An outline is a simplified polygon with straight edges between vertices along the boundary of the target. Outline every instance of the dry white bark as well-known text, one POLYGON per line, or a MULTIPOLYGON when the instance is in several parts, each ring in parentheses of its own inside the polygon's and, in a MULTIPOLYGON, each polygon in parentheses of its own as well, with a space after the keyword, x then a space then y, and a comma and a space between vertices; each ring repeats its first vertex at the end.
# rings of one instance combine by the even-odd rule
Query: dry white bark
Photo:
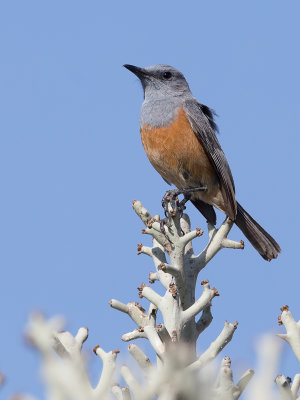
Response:
MULTIPOLYGON (((231 323, 225 322, 224 328, 218 337, 201 356, 196 357, 196 342, 199 336, 210 324, 212 320, 211 306, 213 298, 219 294, 216 288, 211 288, 207 280, 202 280, 203 291, 199 299, 195 300, 195 290, 198 274, 217 253, 223 248, 243 249, 244 245, 242 241, 235 242, 226 238, 233 224, 228 218, 218 229, 209 225, 209 240, 204 250, 198 255, 194 254, 191 241, 203 235, 203 231, 199 227, 191 232, 189 219, 187 215, 180 216, 177 210, 173 210, 169 206, 170 216, 169 221, 165 228, 165 235, 161 230, 161 225, 158 216, 152 217, 149 211, 138 201, 133 201, 133 207, 145 226, 141 233, 152 236, 153 246, 138 245, 138 254, 144 254, 151 257, 155 268, 155 272, 150 272, 149 283, 159 281, 166 290, 163 296, 159 294, 147 285, 141 284, 139 288, 139 297, 147 299, 150 304, 148 313, 137 303, 133 302, 125 304, 117 300, 111 300, 110 306, 129 315, 136 325, 136 329, 122 336, 122 340, 129 341, 140 338, 148 339, 157 356, 158 363, 156 368, 150 366, 148 357, 136 346, 128 348, 130 352, 147 375, 152 387, 140 385, 126 366, 122 366, 121 373, 133 394, 134 399, 151 399, 155 394, 160 400, 169 399, 176 399, 180 393, 185 398, 193 398, 192 389, 194 387, 196 393, 200 388, 189 385, 190 391, 189 395, 182 393, 183 383, 180 387, 174 383, 182 382, 182 378, 195 381, 194 374, 204 367, 207 363, 215 358, 231 339, 237 326, 237 322, 231 323), (156 325, 157 309, 161 312, 163 324, 156 325), (181 372, 176 379, 174 370, 181 372), (170 371, 172 371, 172 384, 170 387, 170 371), (194 318, 200 313, 198 320, 194 318), (173 355, 176 348, 176 357, 173 355), (156 370, 160 372, 155 375, 156 370)), ((238 385, 234 386, 234 399, 237 399, 254 373, 248 371, 238 385)), ((115 387, 114 391, 118 399, 122 398, 120 389, 115 387)), ((199 392, 196 399, 201 397, 199 392)))
POLYGON ((191 242, 204 234, 200 228, 191 231, 189 218, 169 206, 170 217, 163 234, 158 216, 152 217, 140 202, 134 201, 133 208, 145 226, 141 233, 152 236, 152 246, 138 245, 138 254, 145 254, 152 259, 155 271, 149 273, 149 284, 159 281, 165 290, 163 295, 159 294, 148 285, 142 283, 139 288, 139 297, 149 301, 148 312, 137 302, 124 303, 114 299, 110 301, 110 306, 128 315, 137 327, 133 331, 123 334, 122 341, 128 341, 143 338, 148 340, 156 355, 156 366, 151 362, 146 354, 135 344, 129 344, 129 352, 142 370, 146 378, 142 382, 126 364, 121 367, 120 373, 127 386, 121 388, 113 379, 118 351, 106 352, 97 345, 93 352, 102 360, 103 366, 99 381, 95 388, 91 386, 81 352, 83 343, 88 338, 88 328, 80 328, 74 338, 69 332, 59 331, 63 321, 59 319, 46 321, 40 316, 33 317, 29 325, 28 334, 34 344, 42 354, 44 362, 44 376, 49 388, 48 399, 53 400, 100 400, 109 398, 109 392, 118 400, 150 400, 154 398, 161 400, 175 400, 182 398, 189 400, 203 400, 209 398, 216 400, 237 400, 254 374, 252 370, 246 371, 237 384, 234 384, 231 368, 231 361, 227 356, 223 359, 215 385, 208 379, 207 364, 215 359, 232 338, 237 326, 237 322, 231 323, 225 322, 224 328, 219 335, 202 354, 196 355, 196 343, 200 334, 209 327, 212 320, 212 303, 219 294, 216 288, 211 288, 208 280, 202 280, 203 291, 199 298, 195 299, 195 291, 198 275, 212 258, 223 248, 243 249, 244 245, 242 241, 236 242, 227 238, 233 223, 227 217, 219 229, 208 224, 208 243, 200 254, 194 254, 191 242), (161 323, 157 324, 157 315, 162 317, 161 323), (59 356, 53 355, 53 348, 59 356), (202 372, 205 366, 207 371, 202 372))
MULTIPOLYGON (((281 314, 278 318, 279 325, 284 325, 286 330, 286 334, 277 334, 277 336, 283 339, 289 344, 299 362, 300 360, 300 321, 296 322, 293 317, 287 305, 281 307, 281 314)), ((298 394, 299 389, 300 385, 300 374, 296 374, 293 380, 282 375, 277 376, 275 381, 278 387, 280 395, 283 400, 294 400, 299 399, 298 394)))
POLYGON ((107 393, 111 390, 113 376, 116 366, 116 358, 118 350, 112 351, 107 353, 97 345, 94 349, 94 353, 102 359, 103 365, 102 372, 98 383, 94 389, 91 385, 86 370, 85 364, 81 354, 82 345, 88 336, 88 328, 80 328, 75 337, 66 331, 59 331, 62 325, 62 319, 54 319, 46 321, 42 315, 38 314, 32 317, 28 325, 27 332, 27 336, 30 341, 40 352, 43 358, 43 375, 46 383, 49 390, 48 395, 48 400, 64 400, 68 399, 77 400, 95 400, 106 398, 107 393), (55 356, 54 351, 61 357, 55 356))
POLYGON ((207 350, 199 356, 198 360, 191 364, 188 368, 188 370, 193 371, 202 369, 208 362, 212 361, 231 340, 234 333, 237 327, 237 322, 229 323, 226 320, 223 330, 214 342, 212 342, 207 350))
POLYGON ((279 324, 283 324, 286 330, 286 334, 280 334, 276 335, 278 336, 286 341, 291 347, 298 361, 300 361, 300 321, 296 322, 293 317, 290 311, 288 306, 284 306, 280 308, 282 312, 278 319, 279 324))
MULTIPOLYGON (((162 313, 164 325, 171 338, 176 335, 176 339, 182 342, 191 344, 194 348, 199 334, 208 327, 212 319, 211 308, 211 300, 219 294, 215 288, 211 289, 207 281, 203 281, 203 295, 195 302, 195 290, 198 274, 217 253, 221 249, 227 247, 241 250, 244 246, 242 242, 236 242, 226 239, 233 223, 227 218, 218 230, 209 224, 209 241, 206 247, 199 255, 195 255, 191 244, 192 240, 202 235, 203 231, 199 227, 191 232, 189 219, 187 215, 180 216, 176 209, 174 210, 169 207, 170 215, 169 222, 165 228, 165 236, 162 232, 158 216, 152 217, 149 211, 138 201, 133 201, 133 208, 146 226, 142 233, 151 235, 153 239, 153 247, 138 245, 138 254, 146 254, 152 258, 156 271, 150 274, 150 282, 159 281, 166 289, 164 296, 160 296, 148 286, 142 284, 140 295, 150 301, 162 313), (195 321, 195 316, 202 311, 199 321, 195 321), (170 260, 169 264, 166 260, 166 253, 170 260)), ((148 337, 144 332, 124 334, 123 339, 128 340, 139 337, 148 337)), ((124 307, 118 308, 114 299, 111 305, 124 312, 128 312, 124 307)), ((145 327, 135 320, 138 328, 145 327)))
MULTIPOLYGON (((141 232, 152 236, 153 242, 152 246, 138 245, 138 254, 146 254, 152 259, 155 271, 149 273, 149 283, 160 282, 165 289, 164 295, 159 294, 148 285, 142 283, 139 288, 139 297, 148 300, 149 304, 147 313, 138 302, 130 302, 126 304, 114 299, 109 302, 111 307, 127 314, 136 325, 136 329, 123 335, 121 340, 128 341, 143 338, 148 340, 156 355, 156 366, 136 344, 130 344, 128 350, 143 372, 144 380, 126 365, 121 366, 120 373, 127 386, 120 387, 114 380, 114 375, 118 350, 106 352, 97 345, 93 351, 102 361, 103 367, 98 383, 92 387, 87 373, 85 363, 81 353, 83 344, 88 336, 88 328, 80 328, 75 336, 66 331, 61 331, 63 320, 58 317, 46 321, 42 315, 38 314, 31 319, 28 326, 27 335, 31 343, 39 350, 43 360, 43 375, 48 389, 47 400, 107 400, 113 396, 118 400, 176 400, 180 399, 193 400, 238 400, 255 373, 252 369, 247 370, 235 385, 229 357, 223 357, 215 384, 208 366, 231 340, 237 327, 237 322, 231 323, 226 321, 223 329, 219 335, 202 354, 196 355, 196 343, 199 336, 212 322, 212 303, 219 294, 216 288, 211 288, 207 279, 202 281, 203 290, 201 296, 195 300, 195 289, 198 275, 212 258, 223 248, 243 249, 244 245, 242 241, 236 242, 227 238, 233 223, 227 218, 218 229, 208 224, 208 242, 201 254, 195 255, 191 242, 204 234, 200 228, 191 231, 188 215, 180 216, 176 209, 169 208, 170 217, 163 234, 158 216, 153 217, 140 202, 135 201, 132 206, 146 227, 141 232), (161 323, 157 324, 158 315, 162 317, 161 323)), ((299 400, 300 374, 296 374, 293 381, 283 375, 279 375, 274 381, 279 355, 279 344, 271 335, 262 339, 259 347, 260 363, 247 397, 250 400, 274 400, 280 398, 284 400, 299 400), (273 392, 277 385, 279 394, 273 392)), ((296 357, 300 362, 300 322, 295 321, 287 306, 283 306, 278 321, 285 326, 286 334, 277 334, 290 345, 296 357)), ((13 397, 19 400, 33 400, 31 396, 21 395, 13 397)), ((0 386, 2 382, 0 374, 0 386)))
POLYGON ((254 374, 254 371, 250 369, 245 372, 236 385, 234 384, 232 372, 231 367, 231 359, 228 357, 224 357, 222 361, 218 376, 215 385, 212 395, 213 400, 237 400, 241 395, 254 374))

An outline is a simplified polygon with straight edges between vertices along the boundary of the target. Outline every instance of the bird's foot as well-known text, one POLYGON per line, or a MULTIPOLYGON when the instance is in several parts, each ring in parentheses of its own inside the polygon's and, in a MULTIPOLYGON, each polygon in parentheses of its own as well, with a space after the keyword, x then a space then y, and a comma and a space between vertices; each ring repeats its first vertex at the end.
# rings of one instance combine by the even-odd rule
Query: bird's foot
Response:
POLYGON ((190 198, 192 193, 202 191, 206 191, 208 187, 204 187, 200 187, 187 189, 176 189, 167 191, 164 196, 162 200, 162 206, 164 210, 165 218, 160 221, 160 230, 168 240, 169 239, 166 233, 165 226, 169 227, 169 222, 170 218, 174 218, 177 214, 181 218, 184 210, 186 209, 185 204, 190 198), (184 198, 179 202, 178 196, 183 194, 184 198))
POLYGON ((183 211, 186 209, 185 204, 190 198, 192 193, 198 192, 201 191, 207 191, 207 187, 201 186, 201 187, 185 189, 176 189, 167 191, 162 199, 162 207, 163 207, 166 218, 173 217, 175 217, 177 211, 178 212, 179 212, 181 218, 183 211), (183 194, 184 196, 183 200, 179 202, 178 196, 180 195, 183 194), (170 211, 169 209, 169 204, 171 209, 170 211))

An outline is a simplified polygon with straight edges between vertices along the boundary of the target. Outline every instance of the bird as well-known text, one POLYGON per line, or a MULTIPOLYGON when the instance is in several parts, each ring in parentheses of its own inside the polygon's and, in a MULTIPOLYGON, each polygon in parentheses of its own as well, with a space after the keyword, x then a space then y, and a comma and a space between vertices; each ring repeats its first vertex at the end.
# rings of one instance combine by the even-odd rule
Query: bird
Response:
POLYGON ((144 99, 141 110, 139 122, 142 143, 149 161, 155 169, 167 183, 175 185, 193 204, 202 214, 210 224, 216 225, 216 215, 214 207, 225 213, 228 218, 234 222, 262 257, 268 261, 276 258, 281 251, 280 247, 276 240, 259 225, 255 220, 236 200, 234 180, 227 160, 217 137, 218 129, 216 124, 214 111, 206 105, 199 103, 193 95, 183 74, 172 66, 161 64, 154 65, 143 68, 128 64, 123 66, 139 78, 144 92, 144 99))

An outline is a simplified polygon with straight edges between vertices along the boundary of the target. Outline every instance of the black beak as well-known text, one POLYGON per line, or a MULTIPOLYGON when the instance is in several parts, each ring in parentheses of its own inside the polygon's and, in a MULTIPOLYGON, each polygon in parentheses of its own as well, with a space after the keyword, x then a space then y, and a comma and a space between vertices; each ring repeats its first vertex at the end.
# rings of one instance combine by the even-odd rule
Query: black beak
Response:
POLYGON ((146 70, 143 68, 138 67, 133 65, 128 64, 124 64, 123 66, 130 71, 136 75, 140 79, 146 76, 147 74, 146 70))

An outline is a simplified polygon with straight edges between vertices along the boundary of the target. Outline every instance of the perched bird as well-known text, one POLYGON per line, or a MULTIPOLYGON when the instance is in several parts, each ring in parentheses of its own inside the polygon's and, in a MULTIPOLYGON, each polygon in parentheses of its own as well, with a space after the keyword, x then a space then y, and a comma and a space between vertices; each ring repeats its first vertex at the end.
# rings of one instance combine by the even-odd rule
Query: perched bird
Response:
POLYGON ((217 126, 214 120, 214 113, 210 108, 200 103, 195 99, 183 74, 171 66, 165 65, 155 65, 144 68, 127 64, 123 66, 136 75, 140 80, 145 93, 140 116, 140 129, 143 146, 151 163, 167 183, 175 185, 185 193, 190 193, 189 198, 196 208, 202 213, 209 223, 216 225, 215 207, 224 212, 241 230, 254 247, 264 259, 269 261, 277 256, 281 251, 280 246, 243 208, 236 200, 234 183, 231 171, 223 151, 216 136, 217 126))

